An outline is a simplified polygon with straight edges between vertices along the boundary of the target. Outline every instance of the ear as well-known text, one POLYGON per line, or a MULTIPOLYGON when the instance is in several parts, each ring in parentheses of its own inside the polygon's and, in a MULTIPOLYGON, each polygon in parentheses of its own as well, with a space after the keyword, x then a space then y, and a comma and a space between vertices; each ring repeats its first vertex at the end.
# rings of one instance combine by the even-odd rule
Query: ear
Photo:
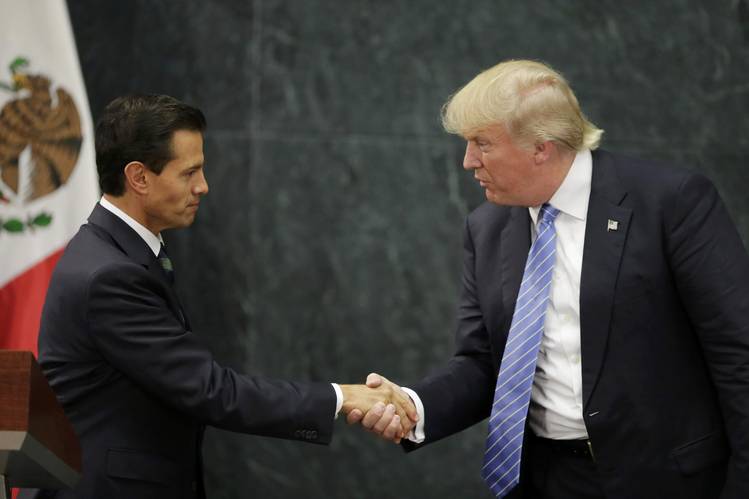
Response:
POLYGON ((554 151, 556 146, 552 141, 546 141, 535 145, 534 154, 534 159, 537 164, 542 164, 549 160, 554 151))
POLYGON ((134 161, 127 164, 124 169, 126 187, 127 186, 136 193, 142 195, 147 194, 148 190, 148 183, 146 173, 146 166, 142 163, 138 161, 134 161))

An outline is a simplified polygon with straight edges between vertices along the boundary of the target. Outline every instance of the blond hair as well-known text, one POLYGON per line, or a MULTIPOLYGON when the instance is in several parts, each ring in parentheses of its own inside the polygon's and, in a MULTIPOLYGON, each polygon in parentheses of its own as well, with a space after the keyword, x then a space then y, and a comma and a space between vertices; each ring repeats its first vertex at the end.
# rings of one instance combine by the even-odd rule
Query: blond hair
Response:
POLYGON ((530 147, 548 141, 552 141, 571 150, 595 149, 599 145, 603 131, 587 120, 580 109, 578 101, 564 77, 549 66, 540 62, 525 60, 508 60, 482 72, 447 100, 442 109, 442 123, 446 131, 466 137, 491 125, 500 124, 506 127, 511 137, 521 146, 530 147))

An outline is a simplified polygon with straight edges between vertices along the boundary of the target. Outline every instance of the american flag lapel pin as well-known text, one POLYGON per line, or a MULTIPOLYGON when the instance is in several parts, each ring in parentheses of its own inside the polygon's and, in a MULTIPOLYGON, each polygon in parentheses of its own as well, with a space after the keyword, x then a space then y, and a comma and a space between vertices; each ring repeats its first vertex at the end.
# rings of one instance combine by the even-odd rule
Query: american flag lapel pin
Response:
POLYGON ((613 231, 617 231, 618 230, 619 222, 615 220, 608 219, 607 228, 607 232, 613 231))

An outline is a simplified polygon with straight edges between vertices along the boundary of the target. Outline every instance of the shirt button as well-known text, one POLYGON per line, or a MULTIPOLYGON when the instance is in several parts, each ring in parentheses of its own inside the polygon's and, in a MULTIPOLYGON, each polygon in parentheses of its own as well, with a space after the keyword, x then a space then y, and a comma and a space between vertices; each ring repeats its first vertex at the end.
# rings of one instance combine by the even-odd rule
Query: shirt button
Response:
POLYGON ((580 356, 578 355, 573 355, 571 358, 572 363, 575 364, 579 364, 580 362, 580 356))

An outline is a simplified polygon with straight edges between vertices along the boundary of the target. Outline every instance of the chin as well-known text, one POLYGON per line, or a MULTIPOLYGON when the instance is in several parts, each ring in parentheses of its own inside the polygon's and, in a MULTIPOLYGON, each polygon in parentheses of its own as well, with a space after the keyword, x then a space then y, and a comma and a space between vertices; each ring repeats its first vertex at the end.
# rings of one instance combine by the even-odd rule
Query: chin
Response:
POLYGON ((497 205, 504 206, 525 206, 521 204, 514 201, 506 197, 498 196, 491 196, 487 195, 487 201, 497 205))
POLYGON ((495 204, 502 205, 506 205, 507 203, 502 196, 498 196, 494 193, 487 190, 485 194, 486 196, 487 201, 488 201, 495 204))
POLYGON ((180 221, 173 224, 172 228, 177 229, 186 228, 190 226, 191 226, 194 221, 194 217, 186 219, 180 221))

